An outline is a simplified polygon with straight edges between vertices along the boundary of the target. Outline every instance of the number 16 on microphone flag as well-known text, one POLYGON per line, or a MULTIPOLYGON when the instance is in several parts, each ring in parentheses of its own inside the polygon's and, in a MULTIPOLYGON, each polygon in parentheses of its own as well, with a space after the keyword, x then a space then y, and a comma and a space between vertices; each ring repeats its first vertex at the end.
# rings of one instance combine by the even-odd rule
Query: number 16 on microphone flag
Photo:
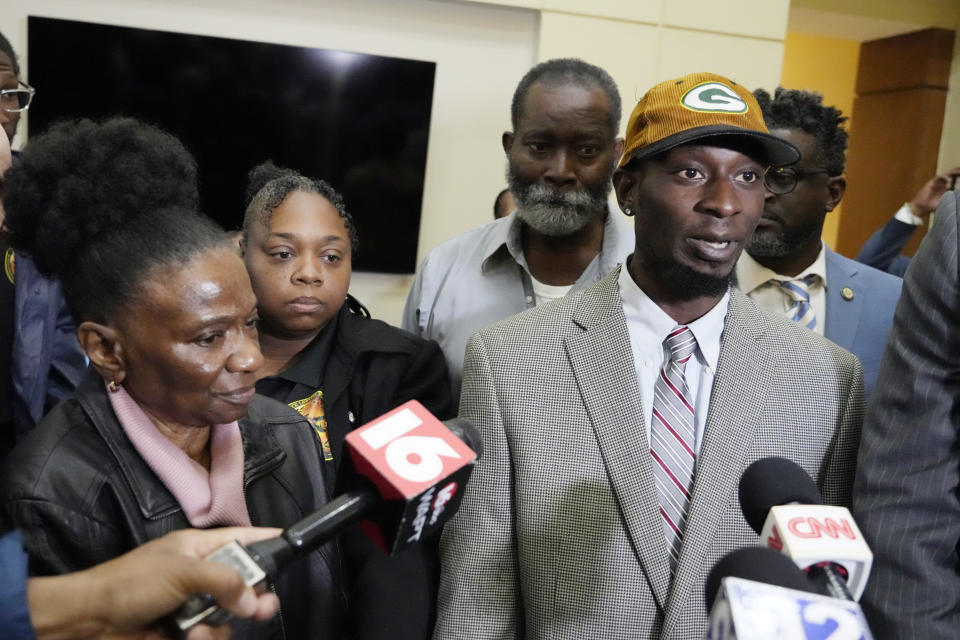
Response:
POLYGON ((367 531, 380 541, 383 548, 395 552, 437 532, 443 524, 458 508, 477 457, 475 452, 416 400, 412 400, 347 434, 346 443, 357 472, 375 482, 382 497, 396 504, 384 510, 379 522, 367 523, 367 531))

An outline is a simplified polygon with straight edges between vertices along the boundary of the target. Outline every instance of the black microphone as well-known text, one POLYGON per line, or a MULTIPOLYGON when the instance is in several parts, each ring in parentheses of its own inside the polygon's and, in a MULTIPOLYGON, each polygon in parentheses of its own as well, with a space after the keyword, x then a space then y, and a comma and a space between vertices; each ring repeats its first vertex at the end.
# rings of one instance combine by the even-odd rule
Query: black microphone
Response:
POLYGON ((763 547, 748 547, 732 551, 718 561, 708 576, 704 596, 710 612, 706 640, 768 640, 772 638, 788 638, 800 640, 821 640, 828 636, 871 640, 872 636, 862 611, 857 603, 831 597, 819 592, 814 583, 789 557, 763 547))
MULTIPOLYGON (((348 434, 345 443, 354 464, 340 467, 354 476, 352 481, 357 487, 341 493, 319 509, 285 529, 281 535, 245 546, 233 541, 205 558, 226 564, 242 574, 248 587, 275 578, 294 557, 313 551, 357 522, 386 551, 394 553, 440 530, 458 508, 474 464, 482 452, 482 438, 472 423, 460 417, 441 423, 416 401, 411 401, 348 434)), ((231 616, 209 596, 199 595, 192 598, 175 613, 167 626, 180 635, 199 623, 217 625, 226 622, 231 616)))
POLYGON ((755 462, 746 469, 739 484, 739 498, 744 517, 761 538, 761 544, 788 556, 832 597, 855 601, 862 594, 869 572, 872 556, 848 510, 840 507, 822 505, 820 493, 811 477, 793 461, 777 457, 768 457, 755 462))
POLYGON ((741 548, 730 552, 717 561, 706 580, 704 596, 707 611, 712 609, 723 579, 729 577, 734 577, 805 592, 826 595, 789 557, 767 548, 755 546, 741 548))
POLYGON ((780 457, 769 457, 756 460, 743 473, 737 489, 742 512, 749 525, 759 534, 762 529, 770 510, 774 506, 794 503, 805 504, 821 504, 820 492, 811 478, 801 467, 788 459, 780 457))

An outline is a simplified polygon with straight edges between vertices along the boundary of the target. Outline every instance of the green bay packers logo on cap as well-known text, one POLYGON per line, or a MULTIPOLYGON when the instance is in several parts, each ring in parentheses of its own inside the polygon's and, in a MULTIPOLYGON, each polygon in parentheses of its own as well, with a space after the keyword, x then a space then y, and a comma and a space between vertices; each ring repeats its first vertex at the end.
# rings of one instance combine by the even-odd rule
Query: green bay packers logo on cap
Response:
POLYGON ((719 113, 745 113, 748 109, 747 103, 728 86, 718 82, 707 82, 695 86, 684 94, 681 100, 683 106, 693 111, 719 113))

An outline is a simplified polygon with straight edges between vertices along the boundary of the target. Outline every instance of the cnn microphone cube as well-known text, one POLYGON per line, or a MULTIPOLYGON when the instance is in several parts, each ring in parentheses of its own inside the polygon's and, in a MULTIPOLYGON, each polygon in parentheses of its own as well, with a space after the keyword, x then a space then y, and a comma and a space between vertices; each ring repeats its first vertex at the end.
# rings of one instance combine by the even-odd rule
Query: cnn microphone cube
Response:
POLYGON ((847 574, 846 579, 848 588, 856 600, 860 599, 867 583, 873 556, 860 531, 848 510, 842 507, 819 505, 796 504, 772 507, 761 532, 761 544, 789 556, 802 569, 827 561, 840 565, 847 574))
POLYGON ((367 529, 385 550, 396 552, 435 534, 459 506, 477 455, 416 400, 412 400, 347 434, 346 443, 356 470, 375 484, 380 495, 391 504, 382 510, 374 531, 367 529))

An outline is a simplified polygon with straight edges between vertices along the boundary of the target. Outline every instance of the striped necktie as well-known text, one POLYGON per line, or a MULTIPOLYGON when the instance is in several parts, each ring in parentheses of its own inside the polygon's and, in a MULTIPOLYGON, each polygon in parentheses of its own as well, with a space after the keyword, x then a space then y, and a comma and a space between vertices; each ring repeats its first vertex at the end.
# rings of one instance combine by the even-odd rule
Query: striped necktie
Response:
POLYGON ((819 281, 819 275, 811 274, 801 279, 784 281, 780 280, 770 280, 779 286, 793 302, 792 306, 784 313, 787 317, 813 331, 817 325, 817 320, 810 302, 809 287, 819 281))
POLYGON ((679 556, 692 486, 695 458, 695 442, 694 409, 684 374, 686 364, 697 347, 696 339, 687 327, 678 325, 668 335, 664 343, 670 354, 662 369, 655 385, 651 431, 651 447, 652 465, 670 557, 671 570, 675 569, 679 556))

